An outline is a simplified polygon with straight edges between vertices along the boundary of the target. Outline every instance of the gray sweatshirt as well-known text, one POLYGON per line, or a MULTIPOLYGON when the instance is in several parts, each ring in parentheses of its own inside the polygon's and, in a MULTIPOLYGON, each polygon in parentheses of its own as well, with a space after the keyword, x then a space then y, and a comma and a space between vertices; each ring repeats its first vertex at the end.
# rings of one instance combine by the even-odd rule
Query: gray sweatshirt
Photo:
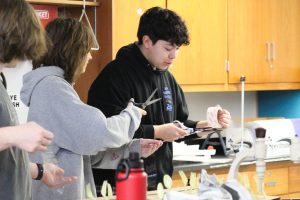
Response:
MULTIPOLYGON (((63 77, 64 71, 58 67, 51 66, 36 69, 24 75, 23 80, 23 87, 21 91, 21 99, 24 104, 29 106, 28 121, 34 121, 55 134, 54 140, 48 148, 46 153, 37 152, 30 157, 33 162, 51 162, 57 164, 65 170, 65 176, 77 176, 79 179, 61 189, 51 189, 46 186, 40 181, 34 181, 33 186, 33 200, 72 200, 88 198, 92 195, 96 197, 95 187, 92 174, 91 166, 90 155, 96 155, 100 151, 104 151, 109 148, 111 153, 105 153, 101 154, 101 159, 106 158, 106 163, 110 160, 115 163, 113 165, 109 163, 107 165, 113 167, 117 163, 116 160, 123 156, 119 153, 124 147, 120 147, 132 140, 135 130, 139 127, 141 116, 138 110, 135 106, 130 105, 118 115, 106 118, 101 111, 82 102, 74 89, 63 77)), ((95 163, 99 163, 99 159, 95 163)))
MULTIPOLYGON (((11 147, 0 151, 0 199, 11 200, 31 200, 31 179, 28 155, 26 152, 16 147, 11 147)), ((19 124, 16 112, 8 94, 0 79, 0 127, 13 126, 19 124)))

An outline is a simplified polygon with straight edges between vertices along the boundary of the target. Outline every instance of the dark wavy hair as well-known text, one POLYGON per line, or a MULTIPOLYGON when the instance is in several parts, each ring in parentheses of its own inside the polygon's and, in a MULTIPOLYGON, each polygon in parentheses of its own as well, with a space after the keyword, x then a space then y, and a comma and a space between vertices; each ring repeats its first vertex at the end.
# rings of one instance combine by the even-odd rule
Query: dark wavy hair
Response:
POLYGON ((40 20, 36 14, 33 8, 24 0, 0 0, 0 63, 8 63, 12 61, 10 60, 17 59, 21 60, 28 59, 32 60, 40 58, 46 51, 46 46, 44 29, 41 24, 40 20))
POLYGON ((68 18, 57 18, 50 22, 46 26, 48 51, 43 58, 39 60, 35 60, 33 63, 33 69, 45 66, 56 66, 62 68, 64 71, 64 78, 70 83, 74 83, 74 76, 77 69, 83 65, 84 60, 85 56, 89 53, 91 49, 94 44, 94 41, 91 30, 82 22, 79 22, 78 19, 68 18))
POLYGON ((189 45, 189 35, 188 30, 183 20, 175 12, 168 9, 158 7, 154 7, 149 9, 141 16, 138 29, 137 35, 139 44, 142 44, 142 39, 144 35, 148 35, 154 44, 159 40, 164 40, 169 42, 178 46, 185 45, 189 45))

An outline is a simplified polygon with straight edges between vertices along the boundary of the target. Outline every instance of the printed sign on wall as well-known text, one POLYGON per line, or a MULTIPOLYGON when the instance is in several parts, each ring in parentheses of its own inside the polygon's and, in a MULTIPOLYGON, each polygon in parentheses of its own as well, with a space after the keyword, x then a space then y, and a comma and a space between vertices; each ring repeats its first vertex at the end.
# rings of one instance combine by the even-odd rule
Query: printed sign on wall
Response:
MULTIPOLYGON (((13 69, 4 68, 3 71, 4 75, 5 75, 7 83, 7 91, 16 110, 19 118, 20 123, 23 123, 27 121, 27 118, 28 108, 21 102, 20 97, 20 92, 22 85, 22 79, 23 75, 31 70, 32 70, 32 65, 31 61, 25 61, 20 63, 15 67, 17 68, 11 68, 13 69)), ((49 5, 33 5, 33 6, 43 25, 44 26, 49 22, 54 19, 58 17, 58 8, 57 6, 49 5)))
POLYGON ((44 27, 48 23, 54 19, 58 17, 58 8, 57 6, 49 5, 33 5, 33 6, 43 25, 44 27))

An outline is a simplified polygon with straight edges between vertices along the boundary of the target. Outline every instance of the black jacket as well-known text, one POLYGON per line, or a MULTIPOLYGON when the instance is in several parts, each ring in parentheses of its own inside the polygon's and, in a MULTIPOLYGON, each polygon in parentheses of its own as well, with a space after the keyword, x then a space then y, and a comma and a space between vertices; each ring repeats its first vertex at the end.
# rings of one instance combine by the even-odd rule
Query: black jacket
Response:
MULTIPOLYGON (((188 110, 183 92, 173 76, 169 71, 154 71, 136 44, 131 44, 120 49, 117 54, 116 59, 109 63, 99 75, 93 83, 89 91, 88 100, 89 105, 99 108, 107 117, 118 114, 126 107, 130 98, 134 98, 134 102, 144 102, 157 87, 158 90, 153 99, 162 97, 162 100, 151 105, 146 108, 147 115, 142 118, 141 125, 135 134, 135 138, 154 138, 154 132, 153 125, 159 125, 172 122, 175 120, 183 121, 186 126, 194 128, 197 122, 188 120, 188 110)), ((158 182, 162 182, 163 175, 167 174, 172 175, 173 171, 173 164, 172 166, 173 154, 172 143, 166 141, 161 148, 148 158, 144 159, 145 163, 145 168, 149 178, 149 183, 151 186, 151 177, 157 177, 153 184, 157 184, 158 182)))

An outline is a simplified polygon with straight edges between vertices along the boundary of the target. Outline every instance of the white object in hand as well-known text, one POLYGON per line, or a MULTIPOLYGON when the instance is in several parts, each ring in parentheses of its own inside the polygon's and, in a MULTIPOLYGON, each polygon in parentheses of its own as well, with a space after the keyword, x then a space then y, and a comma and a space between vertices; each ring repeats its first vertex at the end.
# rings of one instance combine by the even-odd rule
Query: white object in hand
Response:
POLYGON ((222 126, 223 125, 219 124, 218 119, 218 112, 223 110, 222 109, 220 106, 215 106, 213 107, 208 107, 207 112, 207 118, 208 126, 214 128, 222 128, 222 126))

